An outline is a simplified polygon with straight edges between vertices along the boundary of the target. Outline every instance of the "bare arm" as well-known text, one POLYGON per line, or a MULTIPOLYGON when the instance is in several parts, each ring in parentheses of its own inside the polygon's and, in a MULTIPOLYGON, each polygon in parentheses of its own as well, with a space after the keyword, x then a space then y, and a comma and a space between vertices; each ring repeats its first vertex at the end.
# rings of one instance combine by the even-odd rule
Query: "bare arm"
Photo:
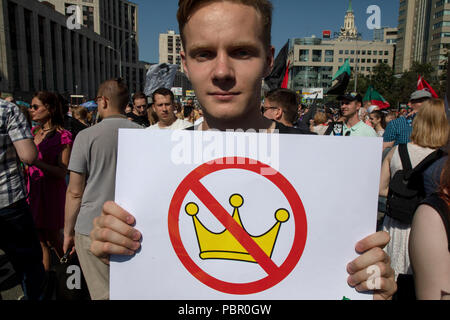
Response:
POLYGON ((446 292, 450 292, 450 255, 447 245, 447 237, 444 225, 442 220, 438 213, 431 207, 427 205, 421 205, 417 210, 415 214, 411 229, 409 247, 411 263, 413 268, 417 299, 422 300, 440 300, 446 292))
POLYGON ((29 139, 24 139, 17 141, 13 142, 13 144, 21 161, 26 164, 28 165, 32 165, 36 160, 38 156, 38 152, 35 144, 33 140, 29 139))
POLYGON ((392 142, 384 142, 383 145, 383 152, 386 148, 390 148, 394 147, 394 141, 390 141, 392 142))
POLYGON ((389 184, 391 176, 390 163, 394 153, 394 149, 392 149, 385 158, 382 165, 380 180, 379 195, 383 197, 387 197, 389 189, 389 184))
POLYGON ((66 194, 65 214, 64 233, 64 253, 74 245, 75 226, 76 222, 80 209, 85 187, 86 175, 72 172, 71 171, 69 185, 66 194))

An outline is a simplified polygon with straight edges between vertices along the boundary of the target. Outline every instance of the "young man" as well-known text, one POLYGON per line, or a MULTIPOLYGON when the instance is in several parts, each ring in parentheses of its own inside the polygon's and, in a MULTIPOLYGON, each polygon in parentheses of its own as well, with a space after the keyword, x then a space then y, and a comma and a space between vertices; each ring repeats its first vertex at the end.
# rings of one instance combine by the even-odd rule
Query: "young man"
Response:
MULTIPOLYGON (((294 123, 296 123, 298 119, 298 114, 297 97, 296 93, 290 90, 286 89, 275 89, 270 91, 266 94, 263 107, 261 109, 263 115, 267 118, 281 123, 287 127, 294 127, 294 123)), ((309 128, 302 127, 303 133, 310 133, 309 128)))
POLYGON ((153 125, 148 128, 149 130, 160 129, 184 129, 188 127, 192 126, 192 123, 177 118, 175 112, 175 106, 174 95, 172 91, 168 89, 164 88, 158 88, 152 95, 153 105, 152 107, 158 118, 159 122, 153 125))
POLYGON ((75 245, 83 272, 85 276, 89 291, 92 299, 101 300, 109 298, 109 269, 96 257, 89 252, 90 242, 89 236, 93 225, 93 219, 99 215, 103 204, 107 201, 114 200, 117 147, 118 149, 118 132, 119 128, 143 129, 139 125, 127 119, 123 114, 129 98, 128 88, 122 81, 108 80, 99 86, 97 101, 99 114, 103 120, 99 123, 79 133, 74 143, 68 169, 70 170, 70 180, 66 195, 64 238, 64 253, 75 245))
POLYGON ((133 97, 133 107, 132 112, 128 113, 127 116, 129 118, 134 122, 144 127, 149 127, 150 125, 147 112, 148 104, 146 95, 142 93, 136 93, 133 97))
POLYGON ((391 148, 399 144, 406 144, 410 142, 410 138, 412 131, 412 126, 411 124, 413 119, 422 106, 424 102, 430 100, 432 97, 431 93, 425 90, 418 90, 411 94, 409 105, 412 110, 408 120, 406 114, 388 123, 387 127, 386 127, 383 139, 384 139, 383 149, 391 148))
POLYGON ((338 101, 340 101, 341 105, 341 111, 344 118, 343 133, 344 136, 356 136, 377 137, 375 130, 360 120, 359 116, 359 112, 362 106, 362 95, 355 93, 347 93, 338 97, 338 101))
MULTIPOLYGON (((214 0, 204 1, 180 0, 178 15, 179 27, 185 51, 182 54, 184 68, 194 87, 198 99, 204 110, 204 121, 201 126, 201 130, 251 129, 272 131, 278 128, 287 128, 262 116, 260 109, 260 98, 262 79, 269 74, 273 64, 274 49, 270 44, 272 4, 266 0, 234 0, 218 1, 214 0)), ((91 234, 92 242, 91 251, 108 263, 110 254, 133 255, 140 246, 141 233, 132 227, 135 218, 113 202, 107 202, 103 207, 102 216, 94 220, 94 229, 91 234)), ((389 262, 389 258, 382 249, 389 241, 389 234, 381 232, 370 236, 356 244, 356 251, 362 255, 348 264, 347 270, 350 275, 347 282, 359 291, 367 291, 369 278, 374 272, 369 272, 370 266, 377 265, 381 269, 380 288, 375 293, 375 298, 390 298, 396 290, 396 285, 393 279, 393 272, 389 262)))
POLYGON ((24 115, 16 105, 0 99, 0 210, 0 247, 7 255, 21 283, 26 300, 38 300, 42 298, 43 288, 45 277, 45 272, 42 260, 42 252, 32 215, 26 200, 27 195, 26 188, 26 183, 20 162, 30 166, 35 162, 38 156, 38 152, 34 143, 30 128, 24 115))

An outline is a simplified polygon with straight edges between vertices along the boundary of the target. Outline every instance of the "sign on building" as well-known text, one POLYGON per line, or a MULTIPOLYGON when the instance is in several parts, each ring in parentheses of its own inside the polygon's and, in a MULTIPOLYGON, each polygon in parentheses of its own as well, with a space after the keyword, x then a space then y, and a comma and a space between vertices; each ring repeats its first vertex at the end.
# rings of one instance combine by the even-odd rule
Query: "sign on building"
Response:
POLYGON ((182 96, 183 94, 183 88, 181 87, 175 87, 171 88, 171 90, 175 96, 182 96))
POLYGON ((186 92, 186 96, 189 97, 195 97, 195 91, 193 90, 187 90, 186 92))

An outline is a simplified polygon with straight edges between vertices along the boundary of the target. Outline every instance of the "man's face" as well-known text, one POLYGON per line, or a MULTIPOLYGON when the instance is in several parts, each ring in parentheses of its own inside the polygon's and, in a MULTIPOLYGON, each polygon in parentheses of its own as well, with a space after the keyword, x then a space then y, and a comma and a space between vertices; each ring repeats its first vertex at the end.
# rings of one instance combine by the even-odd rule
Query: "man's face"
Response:
POLYGON ((228 2, 213 2, 200 7, 193 13, 184 30, 186 44, 185 51, 181 53, 185 71, 193 85, 199 101, 204 108, 205 116, 227 122, 242 119, 249 111, 258 112, 260 105, 261 82, 263 78, 269 75, 273 62, 273 48, 268 48, 262 42, 262 26, 261 17, 254 8, 245 5, 228 2))
POLYGON ((134 113, 139 116, 146 116, 147 114, 147 103, 146 99, 142 98, 138 99, 135 99, 134 102, 134 113))
POLYGON ((265 99, 264 104, 262 108, 263 114, 266 118, 277 121, 281 119, 283 112, 280 106, 276 103, 268 99, 265 99))
POLYGON ((342 116, 348 119, 352 118, 355 114, 357 114, 361 106, 361 104, 357 101, 353 101, 345 100, 345 99, 341 101, 341 106, 342 116))
POLYGON ((425 101, 429 99, 418 99, 416 100, 411 100, 409 104, 409 105, 415 112, 419 111, 425 101))
POLYGON ((165 123, 172 121, 175 117, 174 112, 174 108, 170 95, 164 96, 165 95, 156 94, 154 98, 153 110, 157 115, 160 121, 164 122, 165 123))

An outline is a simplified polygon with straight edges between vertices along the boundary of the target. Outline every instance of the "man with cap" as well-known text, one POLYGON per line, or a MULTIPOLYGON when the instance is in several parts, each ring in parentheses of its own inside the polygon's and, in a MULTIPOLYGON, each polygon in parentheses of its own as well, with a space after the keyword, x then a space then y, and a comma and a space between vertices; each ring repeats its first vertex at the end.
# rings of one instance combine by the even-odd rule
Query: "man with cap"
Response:
MULTIPOLYGON (((400 117, 388 123, 384 135, 384 140, 383 149, 390 148, 400 144, 406 144, 410 141, 410 137, 412 132, 411 120, 404 117, 400 117)), ((410 98, 409 105, 413 110, 409 117, 414 118, 415 114, 419 111, 424 102, 432 98, 431 93, 425 90, 419 90, 414 92, 413 92, 410 98)))
POLYGON ((347 93, 338 97, 338 101, 340 101, 341 105, 341 111, 342 115, 345 119, 343 127, 343 136, 358 136, 373 137, 377 137, 375 130, 360 120, 359 115, 359 111, 362 106, 362 97, 360 94, 353 92, 347 93))

